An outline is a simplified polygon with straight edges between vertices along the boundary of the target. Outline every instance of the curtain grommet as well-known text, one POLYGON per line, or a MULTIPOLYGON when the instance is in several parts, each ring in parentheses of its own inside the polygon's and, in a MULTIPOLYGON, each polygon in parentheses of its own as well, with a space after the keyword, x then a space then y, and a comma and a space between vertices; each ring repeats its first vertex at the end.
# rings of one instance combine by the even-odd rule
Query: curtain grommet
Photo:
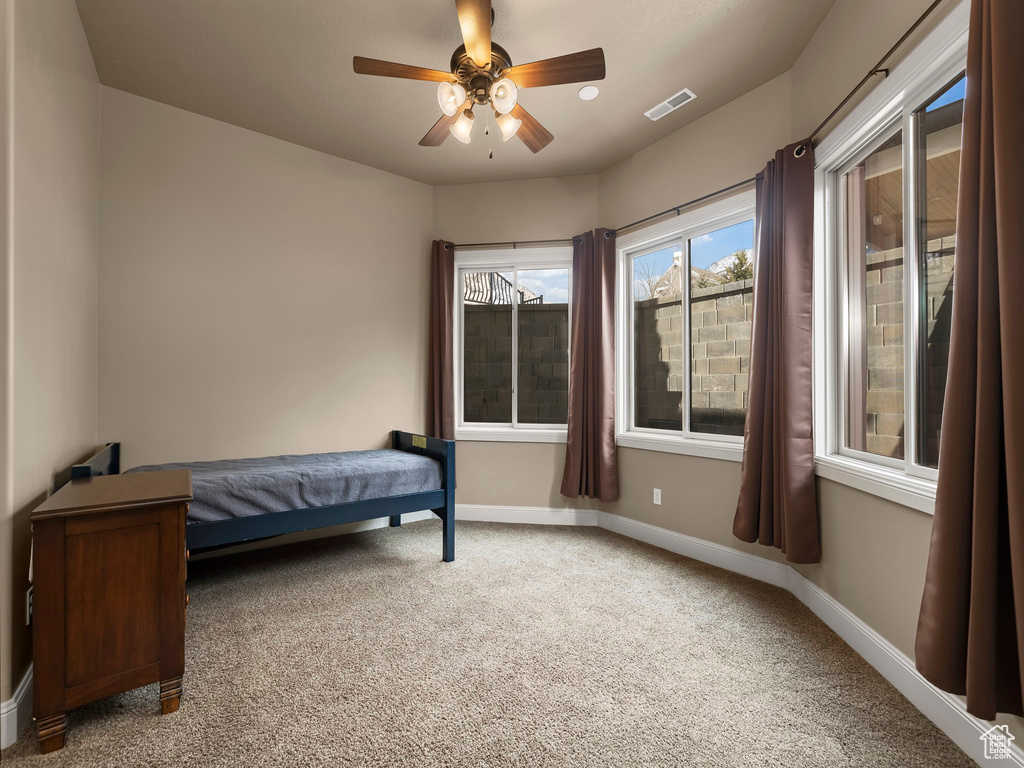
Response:
POLYGON ((800 158, 806 153, 807 149, 806 144, 801 144, 794 148, 793 154, 795 158, 800 158))

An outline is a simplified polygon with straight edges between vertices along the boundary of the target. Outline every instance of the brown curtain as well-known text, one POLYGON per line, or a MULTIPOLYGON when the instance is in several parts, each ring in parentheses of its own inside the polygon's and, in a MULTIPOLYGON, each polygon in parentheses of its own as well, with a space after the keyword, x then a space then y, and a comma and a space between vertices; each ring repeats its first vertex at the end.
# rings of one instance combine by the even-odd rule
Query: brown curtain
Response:
POLYGON ((454 440, 453 349, 454 264, 454 244, 441 240, 434 240, 432 244, 430 283, 429 351, 431 372, 430 387, 431 409, 430 434, 435 437, 454 440))
POLYGON ((937 686, 955 694, 966 694, 968 712, 989 721, 999 712, 1023 715, 1021 657, 1024 652, 1024 349, 1021 345, 1024 286, 1024 105, 1021 92, 1024 68, 1024 3, 1019 0, 973 0, 971 12, 958 203, 951 342, 940 442, 939 474, 929 560, 916 641, 916 665, 923 675, 937 686))
POLYGON ((751 346, 748 408, 746 416, 740 493, 733 528, 734 535, 745 542, 758 542, 781 549, 791 563, 812 563, 820 561, 819 531, 816 508, 812 424, 812 382, 813 152, 804 142, 779 150, 756 182, 756 231, 754 309, 751 346))
POLYGON ((562 495, 572 498, 583 496, 608 501, 617 500, 619 494, 614 417, 614 327, 615 239, 614 233, 603 228, 574 237, 568 435, 561 490, 562 495))

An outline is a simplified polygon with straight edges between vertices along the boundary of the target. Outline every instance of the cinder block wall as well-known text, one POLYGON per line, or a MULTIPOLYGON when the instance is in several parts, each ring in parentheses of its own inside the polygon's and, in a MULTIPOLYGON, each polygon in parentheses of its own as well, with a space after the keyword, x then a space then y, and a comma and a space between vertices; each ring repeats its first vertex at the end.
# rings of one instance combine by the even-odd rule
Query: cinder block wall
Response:
MULTIPOLYGON (((693 360, 691 429, 698 432, 741 436, 747 407, 753 280, 747 280, 692 290, 690 320, 693 360)), ((866 276, 867 450, 877 454, 900 457, 904 449, 903 248, 868 255, 866 276)), ((682 299, 677 295, 636 302, 636 424, 644 428, 682 429, 684 385, 682 299)), ((518 414, 520 423, 566 423, 567 414, 568 360, 568 308, 566 304, 520 305, 518 414)), ((511 420, 511 305, 466 306, 465 311, 465 420, 504 424, 511 420)), ((926 438, 930 457, 936 458, 946 375, 951 304, 954 237, 928 242, 923 316, 929 339, 923 373, 926 438)))
MULTIPOLYGON (((903 300, 904 254, 901 248, 866 255, 866 281, 867 412, 866 448, 871 453, 900 458, 904 456, 904 396, 906 379, 904 365, 904 311, 903 300)), ((937 459, 942 406, 948 362, 955 236, 929 241, 924 265, 921 325, 928 341, 921 371, 923 392, 922 405, 927 416, 924 420, 927 458, 937 459)))
MULTIPOLYGON (((753 280, 744 280, 722 285, 692 290, 690 314, 691 346, 693 358, 691 386, 692 399, 691 430, 715 434, 742 435, 747 402, 753 286, 753 280)), ((635 303, 636 391, 636 426, 667 429, 681 429, 683 420, 684 375, 682 337, 683 329, 681 295, 656 298, 635 303)))
MULTIPOLYGON (((565 424, 567 420, 568 396, 568 304, 524 304, 519 307, 519 362, 518 421, 522 424, 565 424)), ((471 422, 510 423, 512 409, 511 352, 512 305, 465 306, 464 322, 465 346, 463 366, 465 420, 471 422)))

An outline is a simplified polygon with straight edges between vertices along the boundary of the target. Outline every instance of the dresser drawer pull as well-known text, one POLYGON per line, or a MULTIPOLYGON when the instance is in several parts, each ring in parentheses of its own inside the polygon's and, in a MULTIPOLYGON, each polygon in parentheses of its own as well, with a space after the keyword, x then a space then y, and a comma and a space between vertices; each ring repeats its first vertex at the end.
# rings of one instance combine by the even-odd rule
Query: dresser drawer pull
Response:
POLYGON ((190 595, 186 594, 185 599, 185 605, 187 606, 189 603, 189 596, 190 595))

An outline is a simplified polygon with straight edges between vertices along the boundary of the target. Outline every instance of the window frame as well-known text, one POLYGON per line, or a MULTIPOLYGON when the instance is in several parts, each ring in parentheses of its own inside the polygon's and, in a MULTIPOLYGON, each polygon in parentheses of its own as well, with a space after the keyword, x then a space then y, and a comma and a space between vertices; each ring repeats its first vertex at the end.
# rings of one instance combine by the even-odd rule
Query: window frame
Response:
POLYGON ((516 286, 518 272, 536 269, 568 269, 568 329, 570 364, 571 353, 573 292, 573 250, 570 246, 487 249, 455 249, 453 328, 453 384, 455 403, 455 440, 530 442, 567 442, 567 424, 518 424, 518 340, 517 323, 519 304, 516 300, 512 305, 512 336, 511 359, 513 375, 512 408, 512 421, 507 423, 468 422, 464 421, 464 379, 463 375, 464 335, 464 296, 462 276, 467 272, 511 272, 516 286))
POLYGON ((929 513, 933 512, 937 470, 918 465, 920 319, 918 309, 921 292, 920 278, 918 216, 918 110, 958 77, 966 67, 969 3, 961 1, 859 106, 854 109, 816 149, 815 190, 815 308, 814 327, 815 375, 814 398, 815 463, 817 474, 929 513), (902 129, 904 236, 904 459, 892 459, 846 448, 844 429, 846 417, 845 375, 849 338, 846 280, 848 266, 844 247, 842 175, 882 141, 902 129))
POLYGON ((616 442, 619 446, 742 461, 743 437, 690 431, 692 373, 690 309, 690 279, 682 279, 683 297, 682 327, 684 374, 683 405, 683 428, 680 432, 635 426, 635 384, 633 258, 677 244, 683 255, 685 274, 690 272, 689 240, 755 218, 755 191, 751 188, 619 237, 616 244, 616 278, 618 286, 616 305, 616 442))

